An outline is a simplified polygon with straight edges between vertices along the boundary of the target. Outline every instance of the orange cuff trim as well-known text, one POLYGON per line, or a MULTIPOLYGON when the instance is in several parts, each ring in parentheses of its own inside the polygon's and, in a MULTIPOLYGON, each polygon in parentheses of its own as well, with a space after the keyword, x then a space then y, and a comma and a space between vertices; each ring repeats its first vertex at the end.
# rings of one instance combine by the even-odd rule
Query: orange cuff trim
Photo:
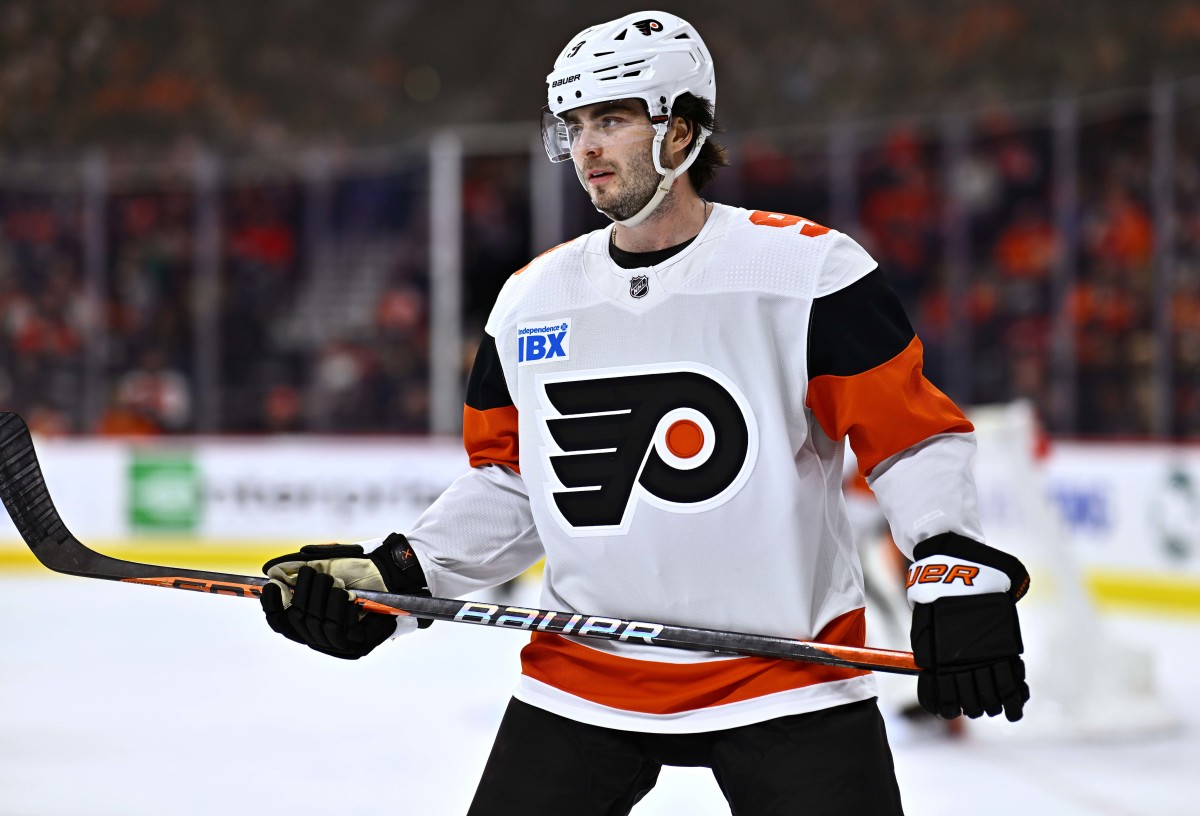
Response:
MULTIPOLYGON (((667 715, 748 700, 784 691, 866 675, 867 671, 785 660, 752 657, 681 664, 632 659, 582 646, 559 635, 535 632, 521 654, 523 674, 574 696, 611 708, 647 714, 667 715)), ((816 637, 820 642, 861 647, 865 642, 865 611, 858 608, 835 619, 816 637)))
POLYGON ((463 429, 464 446, 468 454, 471 468, 491 464, 499 464, 519 473, 519 452, 518 413, 515 406, 510 405, 482 410, 464 406, 463 429))
POLYGON ((820 375, 809 382, 806 402, 827 435, 836 441, 848 436, 863 475, 868 475, 883 460, 935 435, 946 433, 967 433, 975 429, 953 402, 923 376, 923 346, 915 335, 909 345, 891 360, 865 372, 850 376, 820 375))

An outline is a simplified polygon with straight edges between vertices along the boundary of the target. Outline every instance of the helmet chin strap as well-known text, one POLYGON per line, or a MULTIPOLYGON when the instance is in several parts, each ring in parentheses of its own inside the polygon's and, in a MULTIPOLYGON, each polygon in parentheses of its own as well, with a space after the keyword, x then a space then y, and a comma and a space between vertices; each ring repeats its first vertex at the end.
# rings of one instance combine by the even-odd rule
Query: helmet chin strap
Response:
POLYGON ((617 224, 627 228, 636 227, 646 220, 661 203, 670 191, 675 179, 689 168, 697 158, 709 134, 707 129, 701 128, 695 146, 681 164, 675 168, 663 168, 660 161, 661 148, 668 126, 664 123, 655 125, 656 133, 652 148, 652 156, 655 168, 662 177, 654 193, 641 210, 629 218, 621 220, 610 217, 617 224))
POLYGON ((669 169, 664 172, 660 181, 654 193, 643 208, 639 212, 627 219, 623 220, 613 219, 616 224, 629 228, 635 227, 643 222, 659 205, 664 199, 671 188, 675 179, 681 170, 675 169, 669 169))

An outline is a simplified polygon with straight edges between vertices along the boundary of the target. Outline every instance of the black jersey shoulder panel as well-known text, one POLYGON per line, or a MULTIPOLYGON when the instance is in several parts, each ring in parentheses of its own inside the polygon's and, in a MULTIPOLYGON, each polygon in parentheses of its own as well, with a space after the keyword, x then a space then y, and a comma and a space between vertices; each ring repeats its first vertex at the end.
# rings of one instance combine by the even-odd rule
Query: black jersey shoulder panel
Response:
POLYGON ((911 343, 915 333, 898 298, 881 270, 877 267, 856 282, 836 292, 814 299, 809 330, 808 355, 808 375, 810 380, 822 375, 851 376, 870 370, 897 356, 911 343))
POLYGON ((494 338, 489 334, 485 333, 478 350, 468 380, 465 403, 469 407, 479 411, 510 406, 514 404, 509 391, 494 338))

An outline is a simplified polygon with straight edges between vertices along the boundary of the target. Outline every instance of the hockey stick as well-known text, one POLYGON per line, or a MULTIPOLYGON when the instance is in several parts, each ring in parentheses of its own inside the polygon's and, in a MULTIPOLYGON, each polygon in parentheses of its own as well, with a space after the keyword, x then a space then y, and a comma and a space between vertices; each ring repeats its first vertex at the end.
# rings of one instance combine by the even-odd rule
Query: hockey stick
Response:
MULTIPOLYGON (((477 602, 356 590, 356 603, 366 611, 568 635, 736 655, 795 660, 841 667, 909 674, 919 673, 911 653, 801 641, 778 637, 734 632, 477 602)), ((43 478, 27 426, 16 413, 0 412, 0 498, 22 537, 44 567, 65 574, 247 598, 259 597, 266 578, 145 564, 113 558, 89 549, 71 534, 56 511, 43 478)))

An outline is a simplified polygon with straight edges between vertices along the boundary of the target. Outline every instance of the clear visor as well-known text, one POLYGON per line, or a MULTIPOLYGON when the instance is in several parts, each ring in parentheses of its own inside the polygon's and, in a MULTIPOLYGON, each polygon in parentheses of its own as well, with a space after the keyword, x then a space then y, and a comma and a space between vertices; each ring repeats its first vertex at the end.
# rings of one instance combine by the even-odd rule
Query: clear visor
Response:
POLYGON ((577 145, 584 149, 592 147, 605 148, 650 140, 656 136, 655 127, 644 118, 620 109, 595 111, 586 118, 574 119, 568 124, 545 107, 542 112, 542 137, 547 154, 552 163, 570 160, 577 145))

